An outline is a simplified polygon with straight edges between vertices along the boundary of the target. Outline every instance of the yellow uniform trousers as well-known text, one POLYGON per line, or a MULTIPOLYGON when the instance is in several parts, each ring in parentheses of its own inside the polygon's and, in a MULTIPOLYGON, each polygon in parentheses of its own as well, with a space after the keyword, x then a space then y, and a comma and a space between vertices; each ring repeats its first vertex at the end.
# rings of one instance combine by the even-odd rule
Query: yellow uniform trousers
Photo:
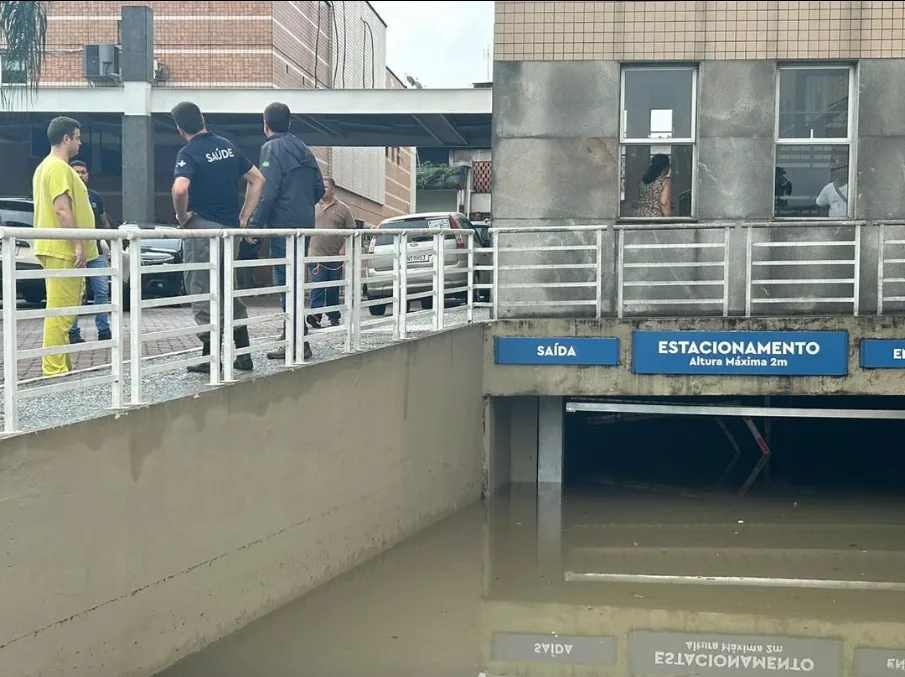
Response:
MULTIPOLYGON (((81 306, 83 299, 85 280, 79 277, 69 277, 65 278, 49 278, 45 280, 46 290, 46 309, 81 306)), ((44 319, 43 334, 43 347, 48 348, 69 345, 69 332, 75 322, 75 315, 48 317, 44 319)), ((72 370, 71 354, 46 355, 42 359, 42 372, 46 377, 68 373, 72 370)), ((72 262, 57 258, 45 256, 38 257, 45 270, 68 270, 74 267, 72 262)))

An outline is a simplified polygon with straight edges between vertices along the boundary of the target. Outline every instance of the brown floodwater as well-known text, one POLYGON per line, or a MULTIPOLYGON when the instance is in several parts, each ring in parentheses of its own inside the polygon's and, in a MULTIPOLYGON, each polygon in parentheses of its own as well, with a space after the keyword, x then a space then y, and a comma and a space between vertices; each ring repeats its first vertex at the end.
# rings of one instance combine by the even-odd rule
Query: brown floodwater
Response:
POLYGON ((447 677, 562 675, 792 675, 882 677, 905 676, 905 499, 805 495, 694 498, 607 487, 577 491, 515 487, 490 501, 470 507, 164 671, 160 677, 447 677))

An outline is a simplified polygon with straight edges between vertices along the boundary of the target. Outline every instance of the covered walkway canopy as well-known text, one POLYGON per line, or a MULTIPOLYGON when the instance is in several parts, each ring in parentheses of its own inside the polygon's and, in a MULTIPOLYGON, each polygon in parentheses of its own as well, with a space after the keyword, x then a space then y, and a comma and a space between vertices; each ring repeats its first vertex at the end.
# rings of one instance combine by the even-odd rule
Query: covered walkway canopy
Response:
POLYGON ((273 101, 286 102, 294 114, 293 131, 308 144, 314 146, 391 146, 490 148, 492 89, 352 89, 290 90, 268 89, 199 89, 146 86, 142 83, 126 83, 124 87, 40 88, 32 98, 16 97, 5 106, 9 113, 34 113, 42 116, 59 114, 126 115, 152 115, 156 124, 173 129, 169 111, 180 101, 194 101, 218 128, 229 131, 234 137, 261 136, 261 116, 265 107, 273 101))

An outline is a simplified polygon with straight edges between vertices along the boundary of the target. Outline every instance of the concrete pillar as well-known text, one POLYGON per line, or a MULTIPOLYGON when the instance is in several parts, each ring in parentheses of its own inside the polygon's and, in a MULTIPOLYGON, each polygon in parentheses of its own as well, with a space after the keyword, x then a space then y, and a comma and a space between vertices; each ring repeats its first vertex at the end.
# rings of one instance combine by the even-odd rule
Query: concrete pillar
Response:
POLYGON ((538 483, 547 482, 561 484, 563 477, 563 444, 564 422, 564 409, 563 396, 543 396, 538 398, 538 483))
POLYGON ((543 482, 538 485, 537 559, 539 568, 553 580, 562 574, 563 568, 562 545, 562 483, 543 482))
POLYGON ((515 483, 536 484, 538 480, 538 397, 510 397, 510 436, 511 459, 510 472, 511 482, 515 483))
POLYGON ((484 397, 484 456, 482 496, 486 499, 490 498, 511 481, 511 471, 512 441, 510 436, 511 428, 511 405, 512 398, 484 397))
POLYGON ((153 12, 149 6, 129 6, 122 8, 121 38, 122 46, 122 74, 126 100, 122 126, 122 159, 123 221, 137 223, 151 223, 155 222, 154 183, 155 174, 153 122, 151 117, 150 94, 154 76, 153 37, 153 12))
POLYGON ((557 396, 540 396, 538 400, 538 566, 548 575, 559 575, 562 571, 562 553, 561 546, 562 524, 562 497, 564 430, 564 398, 557 396))

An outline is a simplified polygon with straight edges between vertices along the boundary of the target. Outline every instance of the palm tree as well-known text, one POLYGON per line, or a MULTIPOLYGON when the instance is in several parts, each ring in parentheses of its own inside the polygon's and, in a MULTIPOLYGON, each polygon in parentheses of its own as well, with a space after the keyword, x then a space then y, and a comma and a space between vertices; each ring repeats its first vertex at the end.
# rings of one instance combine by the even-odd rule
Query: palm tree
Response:
POLYGON ((33 1, 0 1, 0 45, 6 44, 1 54, 5 60, 23 65, 28 78, 28 87, 0 87, 0 104, 5 104, 15 96, 26 92, 35 93, 39 82, 45 53, 46 43, 47 15, 50 2, 33 1))

